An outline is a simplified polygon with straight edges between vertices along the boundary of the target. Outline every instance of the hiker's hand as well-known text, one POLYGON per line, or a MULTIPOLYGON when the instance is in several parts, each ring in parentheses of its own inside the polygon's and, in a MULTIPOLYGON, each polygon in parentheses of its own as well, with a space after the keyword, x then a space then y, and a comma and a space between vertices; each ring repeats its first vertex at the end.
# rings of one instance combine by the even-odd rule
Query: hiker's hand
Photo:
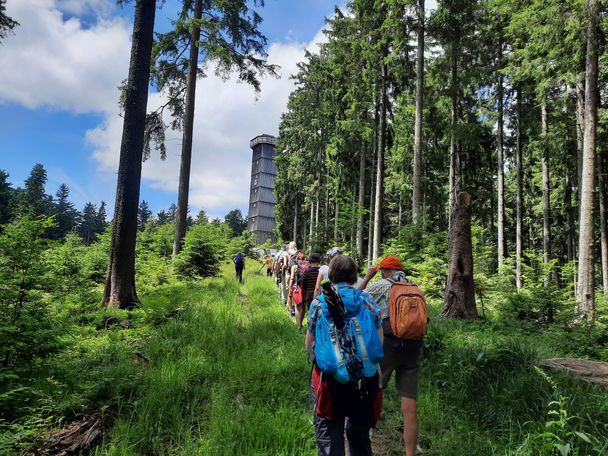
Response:
POLYGON ((368 268, 368 270, 366 276, 367 277, 371 278, 374 277, 377 272, 377 266, 375 265, 373 265, 368 268))

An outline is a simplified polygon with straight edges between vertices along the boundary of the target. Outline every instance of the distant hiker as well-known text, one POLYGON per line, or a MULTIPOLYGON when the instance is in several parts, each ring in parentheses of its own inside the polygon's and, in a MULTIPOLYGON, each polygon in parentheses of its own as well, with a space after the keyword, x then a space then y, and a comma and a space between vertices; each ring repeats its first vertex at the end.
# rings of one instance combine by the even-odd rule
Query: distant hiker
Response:
POLYGON ((372 296, 366 292, 354 289, 353 285, 357 279, 357 266, 349 256, 339 255, 334 257, 329 266, 329 281, 324 281, 322 286, 323 292, 312 301, 307 327, 306 348, 314 364, 311 382, 311 395, 314 403, 316 436, 318 455, 323 456, 345 455, 345 433, 348 440, 349 456, 372 456, 370 428, 375 426, 381 409, 382 399, 378 363, 382 357, 382 333, 380 312, 372 296))
MULTIPOLYGON (((280 291, 281 295, 281 299, 283 298, 282 293, 282 262, 281 260, 284 253, 287 249, 287 245, 283 245, 281 250, 277 252, 274 259, 273 270, 275 275, 275 279, 280 291)), ((286 302, 284 300, 284 305, 286 302)))
POLYGON ((242 252, 238 252, 235 257, 234 261, 236 276, 240 283, 243 283, 243 278, 242 274, 245 267, 245 257, 243 253, 242 252))
POLYGON ((267 272, 267 277, 271 277, 272 275, 273 267, 273 263, 274 263, 273 259, 270 255, 266 254, 265 256, 264 254, 263 260, 265 264, 267 269, 266 274, 267 272))
POLYGON ((278 253, 277 258, 275 262, 275 273, 277 277, 277 283, 279 287, 280 295, 282 301, 284 305, 287 305, 289 289, 288 291, 288 281, 285 280, 287 269, 289 266, 289 259, 288 246, 284 244, 282 250, 278 253))
POLYGON ((302 330, 302 324, 307 311, 311 303, 315 296, 314 292, 318 274, 321 257, 320 253, 312 253, 309 257, 307 267, 303 268, 301 263, 296 270, 296 275, 301 286, 303 298, 301 305, 296 305, 295 316, 298 329, 302 330))
POLYGON ((327 264, 320 266, 314 292, 314 296, 317 296, 321 291, 321 282, 328 279, 328 275, 329 267, 328 265, 331 261, 336 255, 340 255, 344 252, 338 247, 332 247, 326 252, 327 264))
POLYGON ((422 292, 418 287, 406 278, 400 260, 394 256, 387 256, 376 266, 370 267, 363 281, 358 285, 358 289, 366 289, 375 299, 381 311, 384 334, 384 358, 381 364, 383 389, 387 386, 393 371, 395 371, 397 392, 401 399, 401 407, 404 420, 403 436, 407 456, 414 456, 417 448, 417 402, 419 368, 422 351, 422 338, 426 332, 427 317, 426 306, 422 292), (368 284, 379 270, 383 278, 369 285, 368 284), (408 311, 399 313, 400 307, 408 311))
POLYGON ((293 317, 295 314, 291 294, 290 282, 293 263, 298 252, 296 241, 291 241, 282 257, 282 282, 283 290, 282 296, 289 312, 293 317))

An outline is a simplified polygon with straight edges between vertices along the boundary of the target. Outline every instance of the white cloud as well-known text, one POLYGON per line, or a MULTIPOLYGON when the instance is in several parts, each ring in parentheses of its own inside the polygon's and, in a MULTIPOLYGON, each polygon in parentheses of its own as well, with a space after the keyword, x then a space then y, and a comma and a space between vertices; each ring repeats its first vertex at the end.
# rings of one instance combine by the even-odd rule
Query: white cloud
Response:
POLYGON ((0 103, 13 102, 32 108, 47 107, 74 111, 78 113, 109 112, 117 102, 118 96, 117 87, 127 74, 129 60, 131 27, 127 21, 119 18, 101 19, 90 27, 86 28, 76 16, 64 21, 62 11, 74 13, 89 10, 98 13, 108 6, 107 0, 23 0, 7 2, 7 13, 21 24, 15 34, 5 39, 0 49, 2 64, 0 68, 0 103))
MULTIPOLYGON (((261 92, 257 98, 252 88, 233 79, 225 81, 215 76, 212 67, 208 73, 208 77, 198 80, 194 127, 193 150, 189 202, 192 213, 204 208, 209 214, 222 216, 230 209, 241 208, 246 216, 248 204, 251 166, 251 151, 248 140, 262 133, 277 135, 281 114, 285 111, 288 97, 293 89, 293 82, 289 77, 297 72, 297 63, 303 59, 305 49, 316 50, 319 42, 326 40, 325 36, 320 31, 310 43, 273 44, 268 48, 269 62, 281 66, 279 79, 268 77, 262 81, 261 92)), ((142 175, 145 182, 152 187, 177 194, 181 145, 181 131, 167 131, 167 159, 162 162, 156 153, 144 164, 142 175)), ((113 172, 117 169, 122 128, 122 119, 114 112, 103 124, 87 133, 87 139, 94 147, 94 156, 104 171, 113 172)), ((148 108, 153 109, 162 103, 164 95, 150 94, 148 108)))

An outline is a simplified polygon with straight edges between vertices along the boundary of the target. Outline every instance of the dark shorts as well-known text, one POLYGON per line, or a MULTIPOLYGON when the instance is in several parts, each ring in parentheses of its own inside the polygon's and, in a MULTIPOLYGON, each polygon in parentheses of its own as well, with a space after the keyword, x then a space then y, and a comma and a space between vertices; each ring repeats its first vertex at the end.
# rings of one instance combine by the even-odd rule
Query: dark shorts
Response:
POLYGON ((415 399, 417 398, 418 388, 419 369, 422 353, 422 342, 412 341, 401 341, 390 336, 385 336, 383 347, 384 349, 384 358, 381 364, 382 380, 383 390, 387 387, 394 370, 396 379, 396 388, 399 396, 415 399))

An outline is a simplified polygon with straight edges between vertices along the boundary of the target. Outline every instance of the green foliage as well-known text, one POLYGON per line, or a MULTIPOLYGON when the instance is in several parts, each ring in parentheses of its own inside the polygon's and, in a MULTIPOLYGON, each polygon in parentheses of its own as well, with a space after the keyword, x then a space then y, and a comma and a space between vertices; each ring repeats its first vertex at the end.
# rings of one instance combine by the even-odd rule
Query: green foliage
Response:
POLYGON ((56 326, 49 314, 49 304, 44 300, 43 292, 47 284, 45 280, 47 265, 43 257, 47 242, 42 236, 52 225, 51 219, 37 219, 26 216, 17 219, 4 227, 4 231, 0 236, 0 367, 4 368, 27 367, 38 360, 58 351, 61 345, 58 338, 62 328, 56 326))
POLYGON ((222 226, 217 227, 212 224, 199 224, 192 227, 186 234, 182 251, 178 255, 174 261, 174 266, 177 274, 183 277, 191 279, 216 276, 219 272, 219 263, 225 251, 225 243, 226 237, 222 235, 222 226))

